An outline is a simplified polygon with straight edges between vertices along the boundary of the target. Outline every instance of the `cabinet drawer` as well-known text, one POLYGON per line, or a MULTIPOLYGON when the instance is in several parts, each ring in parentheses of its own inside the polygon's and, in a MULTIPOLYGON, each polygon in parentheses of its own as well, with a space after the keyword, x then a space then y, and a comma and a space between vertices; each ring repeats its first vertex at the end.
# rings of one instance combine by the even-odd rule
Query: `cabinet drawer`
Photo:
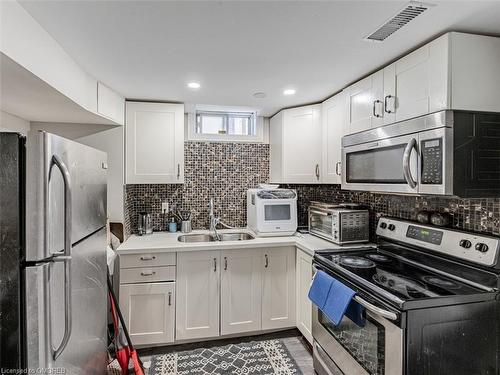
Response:
POLYGON ((166 281, 174 281, 176 274, 176 266, 166 266, 164 267, 134 268, 124 269, 120 269, 120 284, 137 283, 149 282, 166 281))
POLYGON ((158 266, 165 266, 176 265, 176 253, 143 253, 139 254, 121 255, 120 258, 120 268, 128 268, 158 266))

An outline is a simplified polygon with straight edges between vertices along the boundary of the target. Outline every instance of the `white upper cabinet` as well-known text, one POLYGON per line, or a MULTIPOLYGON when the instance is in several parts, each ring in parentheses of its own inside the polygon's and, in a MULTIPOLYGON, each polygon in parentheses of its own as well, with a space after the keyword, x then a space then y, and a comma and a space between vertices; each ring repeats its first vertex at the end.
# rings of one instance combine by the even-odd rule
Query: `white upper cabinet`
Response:
POLYGON ((283 183, 317 183, 321 181, 322 143, 321 104, 302 107, 284 110, 271 118, 270 125, 270 151, 271 155, 270 170, 270 178, 271 182, 283 183))
POLYGON ((383 72, 379 71, 367 77, 345 89, 344 94, 346 97, 346 120, 347 133, 350 134, 366 130, 378 126, 383 125, 383 116, 384 112, 383 103, 383 72))
POLYGON ((97 112, 101 115, 115 122, 115 123, 123 125, 124 124, 125 108, 125 99, 111 89, 100 82, 97 82, 97 112))
POLYGON ((448 85, 448 61, 449 37, 445 35, 418 49, 395 62, 393 67, 386 70, 387 76, 385 80, 388 86, 385 90, 391 97, 386 99, 390 110, 394 108, 391 91, 395 95, 395 121, 400 121, 444 109, 449 108, 448 85))
POLYGON ((221 258, 221 331, 222 335, 261 330, 262 268, 261 253, 260 249, 242 250, 236 249, 222 251, 221 258))
POLYGON ((500 38, 452 32, 444 35, 408 54, 391 64, 345 89, 347 97, 347 134, 349 134, 447 109, 495 112, 500 112, 500 38))
POLYGON ((322 171, 321 182, 326 183, 341 184, 341 139, 345 131, 346 108, 345 99, 345 93, 342 92, 336 95, 322 103, 322 120, 323 134, 322 139, 323 143, 322 148, 323 152, 322 161, 322 171))
POLYGON ((134 102, 126 102, 126 184, 143 184, 184 183, 184 104, 134 102))

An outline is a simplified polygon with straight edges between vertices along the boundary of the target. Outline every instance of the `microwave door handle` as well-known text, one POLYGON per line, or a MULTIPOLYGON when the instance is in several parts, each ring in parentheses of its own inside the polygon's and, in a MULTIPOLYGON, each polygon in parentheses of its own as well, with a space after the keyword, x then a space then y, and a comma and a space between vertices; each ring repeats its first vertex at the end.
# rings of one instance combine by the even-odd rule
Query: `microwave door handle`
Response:
POLYGON ((406 181, 409 186, 413 189, 415 189, 417 185, 417 183, 413 178, 411 174, 410 163, 410 159, 412 150, 417 148, 416 147, 416 143, 417 143, 415 138, 412 138, 408 143, 405 148, 403 155, 403 174, 406 181))
MULTIPOLYGON (((49 172, 49 182, 52 169, 55 165, 61 172, 64 184, 64 251, 62 255, 55 255, 53 258, 54 261, 64 261, 64 332, 63 337, 58 347, 52 347, 52 354, 54 361, 60 356, 66 347, 71 336, 72 324, 72 305, 71 300, 72 296, 71 281, 71 260, 72 242, 71 238, 72 226, 72 211, 71 188, 71 182, 69 170, 63 161, 56 155, 54 154, 49 172)), ((50 296, 49 298, 49 310, 50 308, 50 296)))
POLYGON ((374 305, 371 303, 363 299, 357 295, 356 294, 353 298, 355 301, 368 310, 375 314, 394 321, 398 319, 398 318, 397 314, 374 305))

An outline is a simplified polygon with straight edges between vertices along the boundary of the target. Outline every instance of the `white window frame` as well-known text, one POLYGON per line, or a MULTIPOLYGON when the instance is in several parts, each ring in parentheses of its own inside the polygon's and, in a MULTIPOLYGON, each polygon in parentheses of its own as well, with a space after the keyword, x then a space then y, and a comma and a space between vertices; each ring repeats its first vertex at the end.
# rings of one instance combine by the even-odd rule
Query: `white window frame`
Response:
POLYGON ((260 143, 264 143, 263 117, 257 116, 257 112, 254 110, 250 110, 246 109, 236 110, 232 108, 197 108, 197 110, 191 113, 187 113, 187 141, 200 141, 223 142, 239 142, 260 143), (246 113, 244 114, 252 113, 255 129, 255 135, 243 135, 221 134, 201 134, 196 132, 196 116, 197 112, 203 113, 214 112, 225 113, 229 114, 246 113))

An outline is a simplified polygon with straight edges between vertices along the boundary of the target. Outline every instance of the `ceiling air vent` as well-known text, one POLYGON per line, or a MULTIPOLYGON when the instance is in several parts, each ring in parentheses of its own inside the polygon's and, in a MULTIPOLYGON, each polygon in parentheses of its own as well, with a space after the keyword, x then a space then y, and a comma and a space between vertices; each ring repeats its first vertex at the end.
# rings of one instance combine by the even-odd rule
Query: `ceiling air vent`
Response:
POLYGON ((382 25, 376 30, 365 38, 365 40, 382 42, 383 41, 395 32, 400 29, 428 9, 431 6, 422 3, 410 2, 401 10, 382 25))

